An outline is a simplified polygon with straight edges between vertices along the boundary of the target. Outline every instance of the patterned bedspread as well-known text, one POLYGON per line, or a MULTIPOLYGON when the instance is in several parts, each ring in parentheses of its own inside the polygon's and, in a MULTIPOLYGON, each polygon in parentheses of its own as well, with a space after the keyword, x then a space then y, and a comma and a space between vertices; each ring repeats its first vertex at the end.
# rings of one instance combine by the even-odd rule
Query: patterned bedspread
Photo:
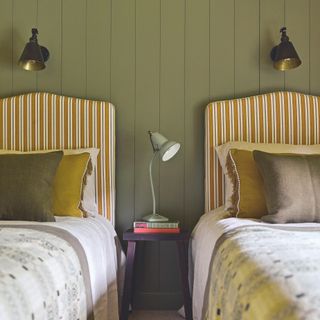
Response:
POLYGON ((203 314, 203 319, 221 319, 225 320, 250 319, 266 320, 307 319, 320 319, 320 228, 298 229, 282 228, 281 230, 272 227, 256 226, 247 226, 237 228, 221 236, 216 245, 210 268, 211 272, 207 286, 203 314))
POLYGON ((92 319, 92 300, 89 274, 87 261, 83 250, 78 240, 67 231, 49 226, 30 225, 18 226, 0 226, 0 319, 28 319, 32 320, 43 319, 92 319))

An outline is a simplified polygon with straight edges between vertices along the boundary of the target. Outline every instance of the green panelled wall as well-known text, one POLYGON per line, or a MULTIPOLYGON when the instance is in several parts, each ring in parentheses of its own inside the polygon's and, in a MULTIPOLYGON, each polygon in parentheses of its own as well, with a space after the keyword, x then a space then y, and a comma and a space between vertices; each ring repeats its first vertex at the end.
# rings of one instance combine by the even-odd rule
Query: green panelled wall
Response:
MULTIPOLYGON (((155 186, 159 209, 162 214, 181 221, 183 227, 191 229, 203 212, 203 183, 204 171, 203 142, 204 138, 203 115, 205 106, 210 100, 237 97, 280 89, 295 90, 320 95, 320 23, 318 17, 320 6, 319 0, 97 0, 0 0, 0 95, 4 97, 14 94, 37 90, 81 97, 110 100, 117 107, 117 228, 119 232, 131 226, 133 220, 151 212, 152 205, 147 170, 152 151, 147 134, 148 129, 158 131, 182 144, 181 152, 172 160, 164 164, 156 163, 154 170, 155 186), (279 29, 285 24, 288 28, 288 33, 303 62, 302 66, 285 74, 274 70, 269 57, 270 50, 279 40, 279 29), (17 61, 33 26, 39 27, 39 42, 49 48, 51 56, 44 71, 33 73, 24 71, 17 66, 17 61)), ((181 302, 177 259, 174 244, 167 243, 155 244, 149 243, 138 248, 138 261, 135 280, 135 303, 137 307, 160 308, 176 308, 181 302)))

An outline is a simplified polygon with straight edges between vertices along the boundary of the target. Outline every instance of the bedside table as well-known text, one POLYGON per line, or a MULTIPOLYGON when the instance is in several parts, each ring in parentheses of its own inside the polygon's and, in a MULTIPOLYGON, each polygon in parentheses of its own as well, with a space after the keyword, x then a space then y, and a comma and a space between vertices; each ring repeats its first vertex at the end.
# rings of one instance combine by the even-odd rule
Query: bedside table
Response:
POLYGON ((188 279, 188 244, 190 236, 190 232, 186 231, 182 231, 176 234, 162 233, 146 234, 134 233, 132 229, 130 229, 123 233, 123 240, 128 242, 126 269, 125 274, 124 289, 121 310, 121 320, 128 320, 129 303, 132 301, 132 288, 133 272, 135 256, 136 243, 139 241, 176 241, 179 256, 180 274, 183 291, 185 315, 187 320, 192 320, 192 302, 190 294, 188 279))

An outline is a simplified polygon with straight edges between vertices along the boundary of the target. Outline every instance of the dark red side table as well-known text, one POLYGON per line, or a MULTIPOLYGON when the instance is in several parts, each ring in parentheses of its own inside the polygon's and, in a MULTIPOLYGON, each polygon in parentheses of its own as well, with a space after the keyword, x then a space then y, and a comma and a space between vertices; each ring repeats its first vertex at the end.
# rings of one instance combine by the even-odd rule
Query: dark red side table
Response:
POLYGON ((139 241, 176 241, 179 256, 180 274, 182 284, 184 301, 185 315, 187 320, 192 320, 192 302, 189 288, 188 277, 188 244, 190 237, 190 232, 186 231, 182 231, 176 234, 157 233, 155 234, 146 234, 134 233, 132 229, 130 229, 123 233, 123 240, 128 242, 126 268, 125 274, 124 289, 121 310, 121 320, 128 320, 129 306, 132 299, 132 286, 136 244, 139 241))

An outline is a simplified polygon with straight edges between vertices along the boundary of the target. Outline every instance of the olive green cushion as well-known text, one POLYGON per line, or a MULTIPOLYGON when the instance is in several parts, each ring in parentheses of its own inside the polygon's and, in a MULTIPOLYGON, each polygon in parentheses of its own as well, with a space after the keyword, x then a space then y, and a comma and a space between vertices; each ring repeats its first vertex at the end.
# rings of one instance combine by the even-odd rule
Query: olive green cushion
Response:
POLYGON ((63 152, 60 151, 41 154, 26 154, 22 155, 12 154, 0 155, 0 220, 17 220, 40 221, 55 221, 52 211, 52 198, 53 194, 52 189, 53 182, 59 163, 63 156, 63 152))
POLYGON ((254 158, 262 176, 268 214, 262 217, 263 222, 280 223, 320 222, 320 155, 271 154, 259 151, 253 151, 254 158))

